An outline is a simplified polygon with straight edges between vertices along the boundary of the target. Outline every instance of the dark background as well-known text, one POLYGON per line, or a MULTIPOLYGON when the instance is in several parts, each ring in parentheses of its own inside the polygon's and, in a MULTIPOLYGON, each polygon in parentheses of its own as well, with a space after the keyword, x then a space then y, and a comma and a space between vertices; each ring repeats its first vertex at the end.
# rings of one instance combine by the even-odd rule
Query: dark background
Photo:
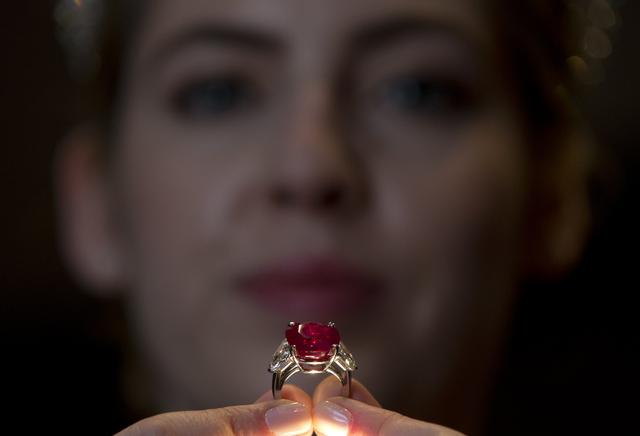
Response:
MULTIPOLYGON (((63 267, 57 247, 52 169, 55 147, 78 116, 73 84, 67 73, 64 58, 55 38, 51 1, 4 1, 0 10, 0 95, 2 100, 1 198, 0 337, 0 391, 4 401, 0 434, 7 428, 20 428, 15 434, 35 434, 41 431, 69 434, 107 434, 123 424, 117 400, 119 388, 115 370, 119 358, 113 329, 104 324, 104 307, 80 292, 63 267)), ((493 417, 493 434, 592 434, 635 433, 637 423, 631 426, 638 404, 638 302, 639 216, 637 209, 640 125, 638 106, 640 99, 640 2, 630 1, 621 6, 622 24, 613 34, 614 52, 606 64, 606 82, 588 89, 582 105, 603 147, 592 194, 596 211, 595 229, 583 261, 572 274, 558 282, 530 284, 520 307, 510 352, 496 396, 496 411, 493 417)))

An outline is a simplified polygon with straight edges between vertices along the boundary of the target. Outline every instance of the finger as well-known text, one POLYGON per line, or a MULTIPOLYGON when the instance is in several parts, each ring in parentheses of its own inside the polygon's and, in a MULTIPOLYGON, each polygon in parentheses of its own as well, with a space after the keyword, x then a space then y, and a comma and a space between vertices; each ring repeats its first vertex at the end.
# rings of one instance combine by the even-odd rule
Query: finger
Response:
POLYGON ((250 405, 191 412, 177 412, 160 415, 146 419, 120 432, 117 436, 152 436, 162 434, 198 436, 226 436, 264 434, 285 435, 289 436, 300 435, 310 435, 312 431, 312 421, 310 409, 302 404, 286 400, 280 400, 250 405))
MULTIPOLYGON (((335 377, 331 376, 323 380, 316 388, 313 395, 313 404, 318 404, 327 399, 341 395, 342 385, 335 377)), ((370 405, 372 406, 381 407, 380 403, 372 395, 361 383, 354 379, 351 386, 351 398, 370 405)))
MULTIPOLYGON (((313 406, 313 403, 311 398, 305 391, 294 385, 286 384, 281 391, 282 399, 284 399, 300 403, 311 410, 313 406)), ((266 392, 256 400, 255 404, 264 402, 273 401, 273 395, 271 390, 266 392)))
POLYGON ((366 404, 355 400, 342 397, 335 397, 315 405, 313 421, 314 428, 318 434, 329 435, 345 435, 350 434, 387 436, 392 435, 419 436, 462 436, 459 432, 440 426, 409 418, 397 413, 366 404))

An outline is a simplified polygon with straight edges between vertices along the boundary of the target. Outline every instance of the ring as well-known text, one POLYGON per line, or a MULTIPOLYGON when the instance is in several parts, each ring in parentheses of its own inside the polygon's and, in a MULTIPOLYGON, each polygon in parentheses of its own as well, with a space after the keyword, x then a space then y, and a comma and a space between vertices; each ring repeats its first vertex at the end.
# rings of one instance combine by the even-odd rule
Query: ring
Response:
POLYGON ((336 377, 341 383, 343 396, 350 397, 352 372, 358 368, 352 355, 340 340, 339 332, 333 323, 323 324, 312 322, 301 323, 295 322, 290 322, 285 332, 285 338, 274 354, 269 370, 273 374, 272 381, 272 393, 274 399, 280 399, 283 385, 291 376, 300 372, 307 374, 327 373, 336 377))

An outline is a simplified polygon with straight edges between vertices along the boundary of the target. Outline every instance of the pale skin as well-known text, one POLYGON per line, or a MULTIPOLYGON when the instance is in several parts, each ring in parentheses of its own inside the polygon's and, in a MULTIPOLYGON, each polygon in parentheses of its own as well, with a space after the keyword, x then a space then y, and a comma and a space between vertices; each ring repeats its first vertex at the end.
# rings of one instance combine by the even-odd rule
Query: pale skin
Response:
MULTIPOLYGON (((96 151, 104 140, 89 127, 78 129, 61 152, 58 168, 64 243, 69 262, 88 287, 102 292, 124 287, 140 371, 133 374, 145 405, 157 410, 203 410, 151 417, 122 434, 249 434, 269 431, 265 414, 279 404, 262 399, 253 405, 224 408, 231 404, 247 404, 270 384, 265 368, 289 320, 334 320, 361 365, 357 375, 383 404, 417 418, 444 423, 470 433, 481 427, 495 367, 507 328, 519 278, 531 272, 563 271, 579 256, 588 224, 584 177, 567 130, 539 136, 558 143, 557 152, 533 163, 528 152, 531 140, 523 127, 526 115, 518 102, 484 2, 471 0, 233 0, 151 1, 125 70, 122 101, 106 165, 96 151), (238 277, 270 262, 312 255, 332 256, 377 276, 383 291, 354 311, 322 306, 314 295, 274 309, 247 298, 238 287, 238 277), (544 216, 530 216, 528 199, 544 196, 548 203, 544 216), (543 193, 536 182, 543 173, 546 184, 543 193), (535 241, 529 241, 531 228, 537 229, 535 241)), ((331 403, 350 412, 352 434, 458 434, 452 430, 389 412, 358 382, 352 400, 333 398, 331 403)), ((283 397, 298 404, 279 418, 288 426, 294 421, 321 431, 329 398, 335 397, 335 385, 330 380, 318 386, 313 397, 291 386, 283 397)))
POLYGON ((311 435, 314 431, 319 435, 389 435, 462 436, 459 432, 437 425, 415 420, 381 408, 380 404, 364 386, 354 380, 352 398, 349 399, 339 396, 341 387, 337 379, 327 378, 317 386, 312 397, 295 386, 287 385, 283 391, 283 400, 271 402, 271 393, 267 392, 251 405, 231 407, 204 411, 171 413, 157 416, 142 421, 120 432, 117 436, 135 436, 165 434, 213 435, 222 436, 264 434, 311 435))

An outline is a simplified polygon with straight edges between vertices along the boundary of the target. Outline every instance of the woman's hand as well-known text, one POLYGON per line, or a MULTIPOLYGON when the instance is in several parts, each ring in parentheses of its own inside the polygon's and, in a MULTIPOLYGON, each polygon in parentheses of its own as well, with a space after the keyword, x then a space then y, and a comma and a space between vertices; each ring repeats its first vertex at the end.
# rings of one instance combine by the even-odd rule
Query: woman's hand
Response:
POLYGON ((458 432, 444 427, 409 418, 392 411, 383 409, 377 401, 362 384, 354 380, 352 386, 352 399, 339 396, 342 387, 336 379, 329 377, 319 384, 315 391, 312 399, 303 390, 291 385, 286 385, 282 391, 283 400, 277 401, 271 400, 271 393, 267 392, 252 405, 240 406, 196 412, 182 412, 165 414, 146 419, 126 429, 116 436, 196 435, 219 436, 252 435, 311 435, 314 429, 318 435, 332 436, 359 435, 410 435, 433 436, 462 436, 458 432))
POLYGON ((203 411, 169 413, 155 416, 141 421, 119 433, 115 436, 165 436, 169 435, 182 436, 225 436, 248 435, 312 435, 312 400, 303 390, 291 385, 286 385, 281 392, 283 400, 275 401, 271 400, 271 393, 265 394, 252 405, 237 406, 203 411))
POLYGON ((382 408, 379 403, 362 384, 354 380, 352 384, 352 399, 340 397, 341 385, 335 378, 329 377, 319 384, 313 395, 313 425, 316 432, 328 436, 353 434, 358 435, 398 435, 409 436, 413 435, 430 436, 463 436, 459 432, 437 425, 410 418, 382 408))

